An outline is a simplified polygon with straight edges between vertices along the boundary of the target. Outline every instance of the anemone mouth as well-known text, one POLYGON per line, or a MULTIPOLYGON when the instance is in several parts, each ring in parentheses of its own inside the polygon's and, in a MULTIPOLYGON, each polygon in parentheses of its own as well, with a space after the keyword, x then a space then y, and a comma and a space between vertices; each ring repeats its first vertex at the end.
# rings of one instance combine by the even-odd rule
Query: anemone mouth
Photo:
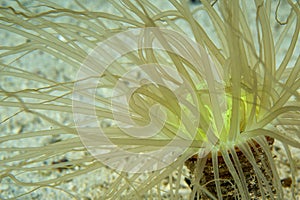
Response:
POLYGON ((190 178, 186 178, 185 180, 193 192, 194 199, 210 199, 214 196, 220 199, 243 199, 242 194, 248 193, 247 199, 256 199, 263 196, 264 197, 276 196, 276 190, 272 182, 274 178, 273 172, 268 170, 271 167, 266 154, 272 151, 274 142, 273 138, 267 136, 265 139, 269 148, 264 148, 254 139, 243 144, 244 147, 248 146, 250 149, 253 156, 254 160, 250 161, 243 149, 237 146, 234 146, 233 151, 229 149, 226 150, 229 156, 229 163, 224 156, 224 151, 219 150, 209 153, 206 158, 202 158, 204 161, 202 166, 197 154, 190 157, 185 163, 185 164, 190 171, 190 178), (236 179, 233 175, 236 171, 239 177, 243 176, 245 182, 236 179), (239 187, 240 184, 245 184, 246 188, 239 187), (235 172, 233 171, 231 164, 233 164, 235 172), (197 179, 196 173, 200 175, 197 179), (268 188, 265 190, 261 187, 268 188), (256 173, 259 169, 260 173, 256 173), (200 181, 196 183, 196 179, 200 181), (260 177, 264 175, 264 178, 260 177), (242 189, 244 191, 238 191, 242 189), (264 181, 260 180, 264 179, 264 181))

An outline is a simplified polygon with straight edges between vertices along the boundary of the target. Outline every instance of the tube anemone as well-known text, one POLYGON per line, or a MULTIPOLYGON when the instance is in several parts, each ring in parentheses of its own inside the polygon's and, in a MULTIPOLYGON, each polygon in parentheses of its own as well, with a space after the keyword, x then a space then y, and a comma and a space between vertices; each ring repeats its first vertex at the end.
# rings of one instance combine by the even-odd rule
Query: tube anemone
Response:
POLYGON ((30 2, 17 1, 4 4, 0 7, 0 25, 1 35, 8 40, 1 41, 0 52, 0 108, 1 112, 0 165, 1 199, 28 198, 45 193, 53 198, 130 199, 276 199, 297 198, 298 162, 294 152, 300 148, 300 110, 299 95, 300 77, 299 46, 300 12, 298 1, 275 2, 260 0, 249 1, 229 0, 211 2, 204 0, 199 5, 190 6, 187 1, 171 0, 164 2, 165 7, 161 8, 149 0, 137 0, 107 1, 98 7, 74 1, 70 7, 46 0, 30 2), (288 194, 284 186, 278 162, 274 156, 279 146, 290 171, 288 194), (80 188, 85 184, 88 189, 80 188))

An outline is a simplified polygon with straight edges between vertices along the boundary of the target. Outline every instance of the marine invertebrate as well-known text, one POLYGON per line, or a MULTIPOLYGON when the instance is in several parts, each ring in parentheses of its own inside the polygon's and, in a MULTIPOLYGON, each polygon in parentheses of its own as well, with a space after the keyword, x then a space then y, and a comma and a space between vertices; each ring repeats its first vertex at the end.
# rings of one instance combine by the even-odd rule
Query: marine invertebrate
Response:
MULTIPOLYGON (((139 28, 158 27, 174 31, 190 38, 193 43, 181 36, 149 34, 138 41, 154 45, 158 40, 166 49, 147 48, 135 50, 115 60, 103 75, 93 74, 100 80, 100 84, 86 89, 94 89, 92 93, 83 93, 87 96, 95 95, 93 103, 97 119, 100 125, 114 144, 131 152, 143 153, 164 147, 177 135, 177 130, 182 130, 181 137, 192 144, 169 165, 152 173, 134 174, 111 170, 117 177, 108 190, 103 189, 99 196, 103 198, 119 198, 123 196, 134 199, 140 199, 145 197, 178 199, 181 195, 181 181, 186 174, 182 174, 185 162, 189 165, 192 174, 190 198, 198 199, 204 197, 224 199, 223 182, 230 182, 234 192, 231 197, 245 199, 261 197, 265 199, 283 198, 284 195, 270 146, 273 139, 283 145, 292 174, 292 195, 295 199, 297 170, 290 148, 299 148, 299 74, 300 66, 297 54, 300 20, 299 2, 287 1, 286 5, 290 10, 285 22, 277 12, 272 12, 279 5, 269 1, 217 1, 212 4, 207 1, 202 1, 203 5, 191 8, 186 2, 170 0, 168 9, 161 9, 148 0, 132 1, 109 1, 116 13, 88 8, 75 0, 74 8, 69 9, 51 1, 40 1, 30 4, 19 2, 1 7, 1 20, 0 27, 4 34, 12 33, 16 43, 1 45, 1 97, 0 106, 7 112, 1 119, 1 124, 6 127, 20 117, 26 118, 33 117, 30 125, 36 123, 34 131, 25 125, 19 129, 6 129, 0 140, 2 147, 1 172, 0 176, 2 183, 12 183, 30 190, 24 190, 19 196, 45 188, 62 191, 61 186, 71 179, 76 179, 79 175, 106 168, 103 163, 87 152, 79 137, 72 115, 74 85, 79 85, 92 76, 76 79, 75 72, 79 70, 91 51, 114 35, 139 28), (128 123, 127 119, 114 117, 108 91, 114 89, 117 82, 121 80, 125 89, 138 80, 145 83, 146 74, 131 76, 122 76, 134 66, 138 68, 143 64, 159 63, 156 73, 170 84, 163 86, 151 81, 134 91, 128 104, 133 122, 140 126, 146 126, 159 112, 162 121, 167 120, 161 132, 152 138, 143 138, 126 135, 116 122, 128 123), (52 58, 63 65, 52 67, 67 71, 65 76, 58 77, 26 61, 33 58, 52 58), (172 86, 181 84, 179 77, 174 75, 173 71, 182 75, 193 90, 190 95, 183 96, 184 104, 172 92, 172 86), (202 74, 195 66, 198 58, 202 64, 213 65, 222 79, 215 82, 202 74), (190 126, 196 129, 196 134, 189 138, 189 121, 181 121, 183 112, 188 117, 198 105, 200 119, 197 126, 190 126), (68 172, 51 177, 43 176, 48 170, 72 168, 68 172), (21 141, 43 138, 51 138, 49 143, 26 144, 21 141), (254 193, 249 194, 249 180, 258 183, 254 193), (161 185, 165 177, 169 177, 169 188, 163 191, 161 185), (203 48, 208 55, 199 58, 199 52, 194 43, 203 48), (151 108, 157 103, 166 110, 164 114, 151 108), (202 154, 202 145, 211 143, 208 154, 202 154), (27 173, 37 178, 28 183, 23 179, 27 173), (224 177, 217 165, 229 170, 228 177, 224 177), (71 152, 75 153, 65 162, 56 162, 71 152), (168 51, 168 43, 175 49, 183 49, 182 53, 168 51), (211 171, 208 183, 202 181, 205 173, 211 171), (28 84, 11 87, 18 79, 28 84), (278 25, 278 38, 272 27, 272 21, 278 25), (220 99, 212 91, 219 92, 226 97, 220 99), (174 171, 178 173, 176 182, 172 179, 174 171), (282 54, 285 43, 289 43, 286 52, 282 54), (222 104, 226 109, 215 109, 222 104), (187 106, 196 102, 196 107, 187 106), (214 137, 208 137, 209 130, 214 137), (248 168, 244 168, 243 163, 247 163, 248 168), (212 88, 208 83, 216 84, 212 88), (213 24, 209 28, 206 23, 213 24), (55 117, 59 112, 59 120, 55 117), (27 69, 24 64, 32 67, 27 69)), ((119 104, 119 112, 126 110, 125 104, 119 104)), ((75 192, 64 189, 70 196, 77 197, 75 192)), ((81 109, 79 114, 84 114, 89 110, 81 109)), ((8 194, 6 198, 16 198, 8 194)), ((75 103, 81 99, 75 99, 75 103)))

